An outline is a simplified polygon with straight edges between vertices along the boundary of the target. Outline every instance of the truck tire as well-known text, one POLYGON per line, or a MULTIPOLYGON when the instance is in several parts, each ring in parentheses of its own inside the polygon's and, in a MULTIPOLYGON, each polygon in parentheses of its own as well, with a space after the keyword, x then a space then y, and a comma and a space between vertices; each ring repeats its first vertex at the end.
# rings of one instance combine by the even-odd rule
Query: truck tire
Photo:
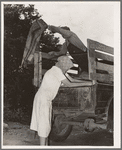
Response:
POLYGON ((66 140, 68 136, 69 136, 72 130, 72 125, 68 125, 63 123, 62 120, 63 119, 66 117, 63 115, 57 115, 57 117, 56 115, 53 123, 52 128, 52 129, 50 133, 49 138, 51 141, 60 142, 66 140))
POLYGON ((113 116, 114 118, 113 113, 114 115, 113 108, 113 100, 112 100, 109 107, 108 114, 108 121, 107 128, 109 132, 113 132, 114 129, 113 124, 113 116))

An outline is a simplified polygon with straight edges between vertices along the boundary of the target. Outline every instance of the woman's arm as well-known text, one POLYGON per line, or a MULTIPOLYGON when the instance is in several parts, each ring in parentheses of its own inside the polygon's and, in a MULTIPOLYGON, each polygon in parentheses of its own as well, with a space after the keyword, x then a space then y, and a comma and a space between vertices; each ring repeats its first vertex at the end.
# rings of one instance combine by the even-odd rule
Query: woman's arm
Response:
POLYGON ((67 79, 63 79, 65 80, 62 80, 62 85, 60 86, 65 87, 77 87, 86 86, 90 86, 96 84, 94 82, 90 81, 84 82, 86 81, 76 82, 71 82, 67 79))
POLYGON ((83 83, 85 81, 78 80, 73 78, 69 75, 66 73, 65 76, 72 82, 83 83))
POLYGON ((77 83, 73 83, 68 80, 69 79, 64 79, 63 81, 62 79, 62 83, 63 85, 61 86, 66 87, 75 87, 82 86, 82 82, 77 83))

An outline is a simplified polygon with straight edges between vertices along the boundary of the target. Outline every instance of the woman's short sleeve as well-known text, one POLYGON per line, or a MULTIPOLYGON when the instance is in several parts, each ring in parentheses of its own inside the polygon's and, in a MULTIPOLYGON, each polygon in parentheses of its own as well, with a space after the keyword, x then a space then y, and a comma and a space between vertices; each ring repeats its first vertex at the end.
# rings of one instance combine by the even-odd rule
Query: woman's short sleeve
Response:
POLYGON ((61 81, 65 79, 66 79, 66 78, 62 71, 58 68, 56 72, 55 70, 55 75, 58 80, 61 81))

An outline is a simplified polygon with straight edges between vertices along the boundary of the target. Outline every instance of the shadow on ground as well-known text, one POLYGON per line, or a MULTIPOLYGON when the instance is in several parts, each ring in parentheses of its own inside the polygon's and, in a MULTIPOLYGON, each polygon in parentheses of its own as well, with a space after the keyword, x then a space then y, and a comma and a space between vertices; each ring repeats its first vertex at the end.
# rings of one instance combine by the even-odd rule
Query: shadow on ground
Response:
MULTIPOLYGON (((62 142, 58 142, 50 141, 50 145, 53 146, 88 146, 113 146, 113 134, 104 130, 95 130, 94 132, 90 133, 88 133, 84 131, 80 128, 76 126, 76 127, 73 128, 73 130, 70 135, 66 140, 62 142)), ((34 134, 28 134, 29 128, 29 126, 27 125, 23 125, 19 123, 15 122, 10 122, 8 123, 9 127, 9 130, 5 132, 4 131, 3 138, 3 146, 14 146, 19 145, 17 146, 35 145, 39 145, 39 138, 37 135, 34 139, 34 134)))

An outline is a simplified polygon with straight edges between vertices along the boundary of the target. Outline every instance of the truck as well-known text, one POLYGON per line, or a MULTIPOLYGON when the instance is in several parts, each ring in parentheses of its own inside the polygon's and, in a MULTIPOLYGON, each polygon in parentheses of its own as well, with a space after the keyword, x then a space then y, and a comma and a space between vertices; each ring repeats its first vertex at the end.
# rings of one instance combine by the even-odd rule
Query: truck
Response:
MULTIPOLYGON (((88 66, 87 78, 85 77, 80 78, 79 80, 83 80, 80 87, 60 87, 57 95, 52 103, 53 112, 52 110, 52 129, 50 133, 50 139, 57 142, 66 140, 70 134, 73 126, 78 126, 82 128, 87 132, 92 132, 96 129, 103 129, 108 131, 113 132, 114 128, 113 126, 114 110, 114 98, 113 94, 114 90, 114 72, 113 74, 114 66, 114 48, 106 45, 97 41, 91 39, 87 39, 87 46, 88 50, 87 53, 81 55, 79 54, 73 54, 78 56, 79 59, 81 59, 85 56, 82 55, 87 55, 88 61, 87 68, 88 66)), ((34 74, 33 85, 38 89, 40 82, 43 78, 43 76, 48 69, 43 65, 43 59, 48 60, 47 62, 50 64, 56 61, 57 58, 50 55, 48 53, 42 52, 37 48, 33 52, 34 74)), ((26 52, 23 56, 23 60, 25 57, 26 52)), ((43 22, 42 24, 44 25, 46 26, 43 22)))

